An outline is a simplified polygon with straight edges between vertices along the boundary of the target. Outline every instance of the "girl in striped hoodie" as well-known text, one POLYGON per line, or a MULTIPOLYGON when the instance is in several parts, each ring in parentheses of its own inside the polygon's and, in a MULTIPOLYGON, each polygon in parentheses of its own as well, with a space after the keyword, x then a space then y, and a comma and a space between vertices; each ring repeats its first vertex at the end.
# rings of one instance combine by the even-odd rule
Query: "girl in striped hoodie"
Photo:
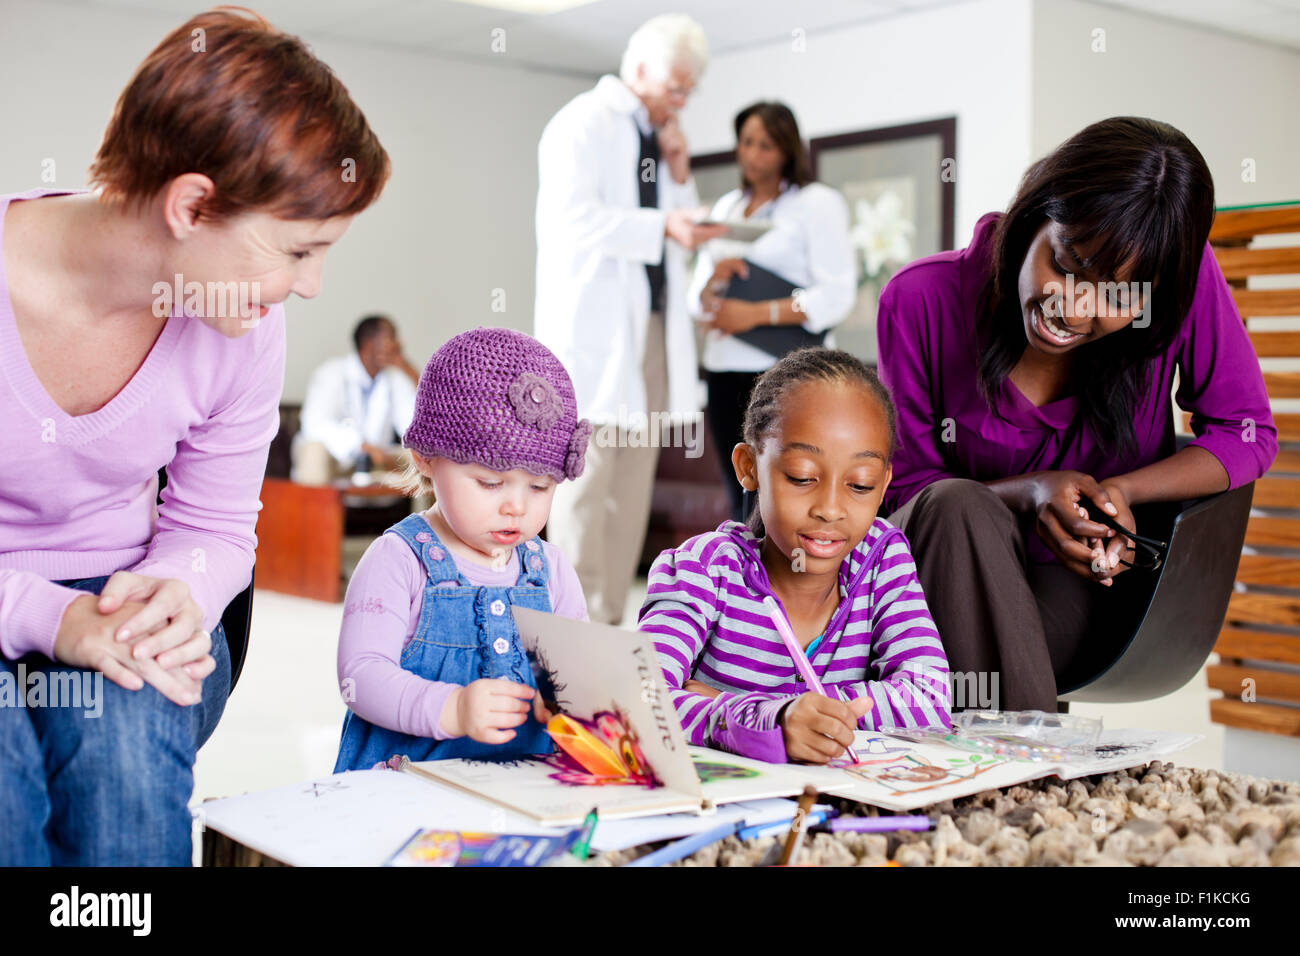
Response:
POLYGON ((652 634, 676 710, 690 741, 762 760, 826 763, 850 746, 854 729, 950 727, 950 692, 947 660, 918 581, 908 543, 899 530, 876 514, 891 476, 896 417, 890 396, 873 371, 847 352, 817 348, 790 353, 756 381, 744 419, 744 442, 736 446, 731 457, 739 483, 757 504, 747 525, 731 521, 663 552, 652 567, 638 629, 652 634), (828 696, 808 692, 762 603, 767 594, 777 598, 828 696))

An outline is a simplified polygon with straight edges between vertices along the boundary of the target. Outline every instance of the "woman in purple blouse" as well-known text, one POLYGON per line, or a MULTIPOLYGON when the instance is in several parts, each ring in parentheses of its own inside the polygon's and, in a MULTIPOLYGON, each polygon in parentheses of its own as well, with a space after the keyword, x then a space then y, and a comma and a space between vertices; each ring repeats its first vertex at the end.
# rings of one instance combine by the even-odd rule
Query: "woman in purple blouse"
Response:
POLYGON ((881 295, 878 324, 881 374, 897 401, 900 440, 885 506, 912 543, 922 583, 954 673, 997 675, 1000 708, 1056 710, 1057 692, 1104 662, 1114 643, 1098 639, 1131 631, 1154 581, 1148 572, 1125 573, 1132 542, 1089 519, 1081 501, 1091 499, 1124 527, 1142 533, 1143 506, 1213 494, 1250 482, 1267 471, 1278 445, 1258 360, 1206 239, 1214 216, 1213 181, 1202 155, 1182 133, 1165 123, 1125 116, 1091 124, 1028 170, 1007 213, 983 216, 967 249, 923 258, 897 273, 881 295), (1172 400, 1176 383, 1178 405, 1192 413, 1193 442, 1176 451, 1172 400))

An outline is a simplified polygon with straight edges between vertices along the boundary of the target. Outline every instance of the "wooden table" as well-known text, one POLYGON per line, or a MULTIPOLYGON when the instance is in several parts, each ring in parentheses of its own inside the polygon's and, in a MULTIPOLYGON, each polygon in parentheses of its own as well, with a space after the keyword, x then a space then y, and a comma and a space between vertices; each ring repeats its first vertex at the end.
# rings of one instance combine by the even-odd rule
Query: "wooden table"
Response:
POLYGON ((342 568, 342 547, 345 509, 358 499, 397 498, 401 494, 381 482, 357 486, 346 480, 327 486, 302 485, 285 479, 266 477, 261 494, 262 507, 257 526, 256 587, 293 595, 332 602, 341 600, 342 568))

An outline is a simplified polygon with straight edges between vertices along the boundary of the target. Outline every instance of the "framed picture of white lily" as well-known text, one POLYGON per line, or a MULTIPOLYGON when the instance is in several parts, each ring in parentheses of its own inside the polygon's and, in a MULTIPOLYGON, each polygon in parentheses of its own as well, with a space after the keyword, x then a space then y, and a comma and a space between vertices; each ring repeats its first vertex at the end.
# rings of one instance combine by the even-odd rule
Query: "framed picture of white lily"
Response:
POLYGON ((852 241, 858 254, 858 299, 851 314, 836 328, 836 343, 874 365, 876 361, 876 300, 893 272, 915 259, 954 247, 956 118, 947 118, 815 138, 810 141, 810 153, 816 179, 842 192, 850 211, 852 241))

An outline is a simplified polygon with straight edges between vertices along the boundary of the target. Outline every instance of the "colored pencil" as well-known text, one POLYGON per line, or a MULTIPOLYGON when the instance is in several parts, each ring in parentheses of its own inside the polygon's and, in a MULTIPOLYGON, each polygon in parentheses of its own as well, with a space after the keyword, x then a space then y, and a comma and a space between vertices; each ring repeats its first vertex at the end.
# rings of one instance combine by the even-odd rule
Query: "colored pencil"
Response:
MULTIPOLYGON (((829 697, 807 658, 787 619, 773 596, 768 595, 763 598, 763 602, 773 623, 792 657, 798 671, 811 691, 829 697)), ((860 761, 850 745, 845 749, 850 759, 856 764, 860 761)))
MULTIPOLYGON (((737 837, 743 840, 758 838, 789 829, 793 821, 793 817, 745 827, 737 832, 737 837)), ((830 809, 812 810, 807 817, 810 826, 818 825, 835 816, 837 811, 830 809)))
POLYGON ((630 867, 656 867, 665 865, 687 857, 697 850, 734 834, 744 827, 744 820, 730 822, 704 832, 683 838, 651 853, 634 860, 624 865, 630 867))

